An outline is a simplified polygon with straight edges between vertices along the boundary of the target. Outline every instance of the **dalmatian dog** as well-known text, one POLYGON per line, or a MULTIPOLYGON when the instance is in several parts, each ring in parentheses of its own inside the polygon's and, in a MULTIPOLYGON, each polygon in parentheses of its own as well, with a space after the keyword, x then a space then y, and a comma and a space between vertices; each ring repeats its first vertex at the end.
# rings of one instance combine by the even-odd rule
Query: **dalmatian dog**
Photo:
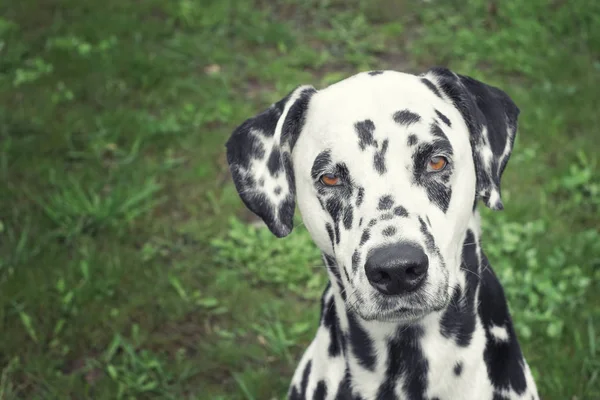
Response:
POLYGON ((539 400, 537 389, 519 346, 502 287, 482 251, 478 199, 491 209, 502 210, 500 179, 513 148, 519 110, 507 94, 499 89, 438 66, 418 75, 389 71, 362 72, 321 90, 301 85, 265 111, 243 122, 226 142, 227 157, 234 183, 246 207, 259 216, 274 235, 281 238, 291 233, 296 203, 311 237, 322 252, 330 281, 322 297, 320 322, 316 335, 302 356, 287 394, 289 399, 500 400, 539 400))

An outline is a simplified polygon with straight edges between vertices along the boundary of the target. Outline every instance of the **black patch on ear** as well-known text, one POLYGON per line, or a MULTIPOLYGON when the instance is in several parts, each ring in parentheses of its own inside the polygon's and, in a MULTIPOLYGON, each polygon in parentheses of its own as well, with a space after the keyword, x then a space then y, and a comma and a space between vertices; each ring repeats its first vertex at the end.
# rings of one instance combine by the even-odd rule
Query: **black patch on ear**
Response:
MULTIPOLYGON (((293 217, 295 205, 295 190, 294 177, 290 155, 288 151, 282 151, 282 146, 288 143, 292 148, 304 124, 305 114, 310 98, 316 91, 312 88, 307 88, 300 92, 299 97, 290 107, 283 123, 280 142, 273 144, 272 149, 268 154, 261 141, 260 135, 272 142, 277 124, 290 98, 297 89, 284 98, 253 118, 248 119, 235 129, 226 144, 227 161, 229 165, 233 180, 240 197, 247 208, 262 219, 273 234, 279 237, 286 236, 293 228, 293 217), (259 162, 268 169, 272 177, 285 172, 289 190, 288 195, 278 201, 273 202, 269 195, 256 186, 256 180, 260 178, 253 175, 253 171, 248 170, 252 160, 259 162)), ((264 188, 264 181, 260 180, 259 186, 264 188)))
POLYGON ((311 170, 311 177, 315 180, 324 173, 325 169, 332 164, 331 152, 332 151, 328 149, 318 154, 313 163, 311 170))
POLYGON ((321 379, 318 383, 313 395, 313 400, 325 400, 327 396, 327 385, 325 381, 321 379))
POLYGON ((317 91, 313 88, 307 88, 302 92, 298 98, 290 108, 286 116, 282 129, 282 142, 288 142, 290 146, 290 152, 295 146, 295 144, 304 125, 306 116, 305 113, 308 107, 308 104, 312 96, 317 91))
POLYGON ((385 139, 382 144, 382 148, 375 151, 374 160, 374 166, 375 170, 380 174, 378 175, 382 175, 386 172, 385 157, 388 147, 389 142, 388 139, 385 139))
POLYGON ((408 217, 408 213, 406 209, 405 208, 401 206, 398 206, 394 208, 394 213, 396 216, 403 217, 408 217))
POLYGON ((498 88, 485 84, 470 77, 456 74, 445 68, 437 67, 429 71, 436 76, 440 89, 445 92, 460 112, 464 119, 470 132, 470 138, 476 170, 477 183, 476 198, 481 198, 491 209, 502 209, 500 182, 502 174, 505 168, 516 137, 517 121, 520 111, 508 95, 498 88), (486 166, 483 158, 481 149, 487 147, 492 153, 491 169, 486 166), (490 196, 493 191, 497 191, 499 201, 494 204, 490 204, 490 196), (507 156, 502 159, 502 155, 507 145, 509 150, 507 156), (487 141, 483 134, 483 129, 487 129, 487 141))
POLYGON ((435 112, 440 119, 441 120, 449 127, 451 127, 451 121, 442 113, 436 109, 435 108, 435 112))
POLYGON ((421 82, 425 84, 435 95, 441 98, 443 97, 435 85, 429 80, 425 78, 421 78, 421 82))
POLYGON ((382 72, 384 71, 377 70, 372 71, 368 72, 368 75, 373 76, 379 75, 384 73, 382 72))
POLYGON ((376 143, 374 139, 373 134, 375 127, 374 122, 370 120, 366 120, 355 123, 355 129, 358 135, 359 139, 359 145, 362 151, 368 146, 372 146, 376 143))
POLYGON ((393 117, 394 121, 399 124, 406 126, 409 126, 413 124, 417 123, 421 120, 421 116, 406 109, 394 113, 393 117))
POLYGON ((350 344, 353 352, 359 364, 364 368, 370 371, 374 371, 376 358, 373 346, 373 342, 367 331, 362 328, 353 313, 349 312, 348 315, 350 344))
MULTIPOLYGON (((486 338, 486 346, 484 352, 484 360, 486 364, 489 378, 496 389, 513 390, 520 395, 526 391, 526 384, 522 353, 516 337, 503 289, 492 269, 488 267, 481 270, 481 286, 478 297, 480 317, 485 330, 486 338), (496 341, 491 331, 492 326, 504 326, 509 336, 507 341, 496 341)), ((482 252, 481 256, 483 265, 488 265, 488 260, 482 252)))
POLYGON ((415 146, 413 145, 417 144, 418 140, 417 136, 415 134, 411 134, 408 136, 407 143, 410 146, 415 146))
POLYGON ((381 197, 379 201, 378 208, 380 210, 388 210, 392 208, 394 203, 393 197, 389 195, 386 195, 381 197))
POLYGON ((423 334, 422 328, 417 325, 401 326, 393 339, 389 341, 388 350, 388 363, 382 385, 378 388, 377 399, 388 399, 395 391, 396 384, 401 376, 403 381, 402 388, 406 393, 408 399, 425 400, 425 393, 428 385, 427 378, 427 373, 429 368, 427 360, 424 356, 420 345, 423 334))
POLYGON ((387 237, 390 237, 395 235, 397 231, 395 226, 387 226, 382 232, 383 235, 387 237))
POLYGON ((456 376, 460 376, 462 372, 463 367, 462 362, 457 362, 454 367, 453 369, 454 373, 456 376))
POLYGON ((356 206, 359 207, 360 207, 364 199, 364 189, 363 187, 359 187, 357 196, 356 201, 356 206))
POLYGON ((272 176, 276 176, 282 169, 282 158, 279 149, 275 148, 273 148, 269 157, 267 165, 269 171, 272 176))

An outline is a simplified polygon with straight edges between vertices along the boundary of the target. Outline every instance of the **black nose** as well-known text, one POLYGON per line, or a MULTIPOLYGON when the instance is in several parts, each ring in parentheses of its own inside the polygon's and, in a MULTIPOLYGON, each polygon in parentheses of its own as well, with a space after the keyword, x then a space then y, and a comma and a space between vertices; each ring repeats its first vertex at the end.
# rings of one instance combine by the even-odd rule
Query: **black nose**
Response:
POLYGON ((428 268, 428 257, 420 246, 410 243, 399 243, 376 248, 370 252, 365 265, 365 271, 370 284, 380 292, 386 295, 398 295, 414 291, 418 288, 425 278, 428 268))

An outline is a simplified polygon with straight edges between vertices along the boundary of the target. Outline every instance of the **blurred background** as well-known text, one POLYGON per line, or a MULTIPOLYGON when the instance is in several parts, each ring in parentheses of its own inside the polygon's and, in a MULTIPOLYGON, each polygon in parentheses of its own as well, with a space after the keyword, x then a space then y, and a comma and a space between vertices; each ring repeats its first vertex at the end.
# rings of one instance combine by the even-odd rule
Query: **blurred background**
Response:
POLYGON ((520 339, 543 399, 600 399, 600 136, 600 2, 593 0, 414 1, 404 0, 60 0, 3 0, 0 11, 0 399, 282 399, 298 358, 313 336, 319 317, 319 297, 327 279, 318 254, 302 225, 285 239, 276 239, 245 210, 231 182, 224 155, 224 143, 235 127, 303 83, 323 87, 362 70, 386 68, 418 73, 433 65, 443 65, 504 89, 521 108, 520 132, 503 181, 504 212, 483 211, 484 249, 504 285, 520 339))

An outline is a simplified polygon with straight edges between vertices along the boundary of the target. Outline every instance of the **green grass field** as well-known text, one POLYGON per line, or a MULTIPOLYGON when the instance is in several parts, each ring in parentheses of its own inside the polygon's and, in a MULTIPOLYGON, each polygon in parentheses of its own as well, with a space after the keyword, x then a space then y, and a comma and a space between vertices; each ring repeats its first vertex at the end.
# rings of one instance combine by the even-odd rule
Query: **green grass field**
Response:
POLYGON ((415 72, 440 64, 503 88, 521 108, 520 131, 503 183, 504 212, 484 211, 484 248, 504 285, 524 350, 544 400, 600 400, 600 186, 600 2, 592 0, 547 1, 267 0, 97 0, 0 1, 0 399, 283 399, 297 358, 313 336, 319 316, 318 298, 327 278, 318 253, 302 226, 285 239, 275 239, 245 210, 229 178, 223 145, 233 128, 303 82, 322 87, 362 70, 387 68, 415 72))

